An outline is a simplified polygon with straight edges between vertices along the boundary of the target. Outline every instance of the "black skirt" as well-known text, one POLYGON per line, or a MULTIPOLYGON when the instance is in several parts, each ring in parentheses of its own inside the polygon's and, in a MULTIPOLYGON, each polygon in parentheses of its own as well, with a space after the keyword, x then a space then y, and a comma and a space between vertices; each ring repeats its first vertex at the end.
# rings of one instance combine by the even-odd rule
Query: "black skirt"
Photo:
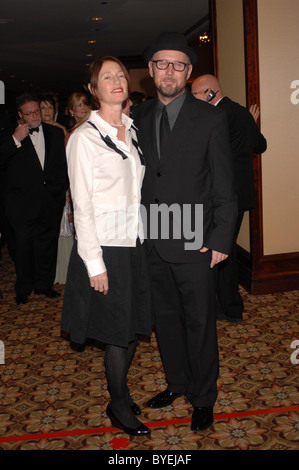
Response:
POLYGON ((74 243, 69 263, 64 299, 61 323, 62 331, 69 334, 70 340, 77 343, 84 344, 87 338, 106 344, 111 344, 122 347, 127 347, 129 342, 134 341, 137 335, 151 336, 152 328, 150 305, 150 290, 147 260, 144 247, 138 240, 137 247, 112 247, 102 246, 103 257, 107 270, 109 289, 107 295, 94 290, 90 285, 89 277, 84 263, 77 251, 77 242, 74 243))

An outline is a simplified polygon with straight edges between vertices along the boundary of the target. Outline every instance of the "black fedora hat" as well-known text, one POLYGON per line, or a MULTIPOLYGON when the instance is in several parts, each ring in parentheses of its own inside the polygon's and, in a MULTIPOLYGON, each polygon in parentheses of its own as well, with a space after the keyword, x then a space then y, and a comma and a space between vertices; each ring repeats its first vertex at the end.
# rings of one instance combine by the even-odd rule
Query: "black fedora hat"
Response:
POLYGON ((163 50, 174 50, 182 52, 189 56, 192 66, 197 62, 199 58, 198 54, 195 49, 189 47, 186 39, 184 35, 180 33, 176 32, 162 32, 158 37, 155 43, 144 51, 143 56, 146 62, 150 61, 153 55, 157 52, 163 50))

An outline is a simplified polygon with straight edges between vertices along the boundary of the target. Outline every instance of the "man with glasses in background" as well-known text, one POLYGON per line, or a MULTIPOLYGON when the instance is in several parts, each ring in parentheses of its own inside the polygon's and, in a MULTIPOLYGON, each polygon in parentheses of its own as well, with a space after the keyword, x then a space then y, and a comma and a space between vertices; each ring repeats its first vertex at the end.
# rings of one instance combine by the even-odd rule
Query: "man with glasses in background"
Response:
POLYGON ((168 388, 148 401, 147 406, 151 408, 161 408, 171 405, 175 399, 183 395, 187 397, 193 406, 191 431, 201 431, 213 424, 213 407, 217 396, 218 360, 215 302, 215 280, 217 265, 229 256, 237 210, 236 200, 233 187, 232 159, 226 117, 222 111, 194 98, 186 87, 186 83, 198 58, 196 51, 190 48, 182 33, 164 32, 158 38, 155 44, 146 49, 144 56, 157 90, 157 97, 138 106, 134 115, 134 122, 138 130, 138 140, 146 161, 146 170, 142 191, 142 202, 147 214, 147 244, 151 277, 154 321, 168 388), (151 237, 153 226, 157 221, 151 217, 153 206, 161 208, 181 207, 182 224, 180 236, 172 230, 173 219, 169 210, 169 236, 165 237, 158 226, 157 237, 151 237), (202 234, 202 245, 192 247, 186 233, 194 231, 197 206, 203 207, 202 234), (193 222, 193 227, 186 227, 186 220, 193 222), (188 213, 183 212, 188 206, 188 213))
POLYGON ((40 106, 39 99, 33 94, 25 93, 16 99, 19 121, 19 125, 13 130, 2 131, 0 147, 0 168, 5 169, 5 212, 9 223, 14 233, 14 249, 16 276, 15 288, 17 305, 28 303, 28 297, 32 291, 53 299, 59 295, 53 288, 56 269, 57 247, 60 225, 68 182, 63 130, 41 122, 40 106))

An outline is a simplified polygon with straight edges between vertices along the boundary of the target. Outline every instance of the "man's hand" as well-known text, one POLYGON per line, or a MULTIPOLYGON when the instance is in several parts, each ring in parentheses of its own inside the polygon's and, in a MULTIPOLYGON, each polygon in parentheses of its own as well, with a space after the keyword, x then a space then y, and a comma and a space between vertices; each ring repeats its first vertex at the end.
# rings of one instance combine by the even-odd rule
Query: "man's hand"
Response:
POLYGON ((104 272, 104 273, 91 277, 90 278, 90 284, 92 288, 96 291, 102 292, 105 296, 108 292, 109 288, 108 283, 108 279, 107 272, 104 272))
POLYGON ((251 106, 250 105, 249 111, 252 115, 255 121, 256 122, 259 116, 260 110, 259 112, 259 107, 255 104, 251 106))
POLYGON ((13 135, 18 142, 20 142, 29 135, 29 124, 21 124, 23 125, 19 125, 15 130, 13 135))
MULTIPOLYGON (((212 268, 217 264, 223 261, 228 258, 228 255, 212 250, 212 258, 210 266, 212 268)), ((200 251, 200 252, 204 253, 210 250, 204 246, 200 251)))

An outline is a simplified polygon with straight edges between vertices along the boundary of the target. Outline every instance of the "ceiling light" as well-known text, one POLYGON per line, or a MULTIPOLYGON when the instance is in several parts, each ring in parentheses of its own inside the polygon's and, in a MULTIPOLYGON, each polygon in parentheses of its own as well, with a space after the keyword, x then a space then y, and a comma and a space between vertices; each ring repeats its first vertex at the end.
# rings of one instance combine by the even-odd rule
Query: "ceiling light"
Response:
POLYGON ((90 44, 92 44, 96 43, 96 40, 88 40, 89 45, 90 44))
POLYGON ((86 54, 87 57, 92 57, 94 55, 91 53, 86 54))
POLYGON ((94 17, 92 18, 91 19, 91 20, 96 21, 100 21, 104 18, 98 17, 94 17))
POLYGON ((211 40, 211 33, 209 32, 204 32, 203 34, 199 36, 199 46, 203 45, 204 44, 209 43, 211 40))

